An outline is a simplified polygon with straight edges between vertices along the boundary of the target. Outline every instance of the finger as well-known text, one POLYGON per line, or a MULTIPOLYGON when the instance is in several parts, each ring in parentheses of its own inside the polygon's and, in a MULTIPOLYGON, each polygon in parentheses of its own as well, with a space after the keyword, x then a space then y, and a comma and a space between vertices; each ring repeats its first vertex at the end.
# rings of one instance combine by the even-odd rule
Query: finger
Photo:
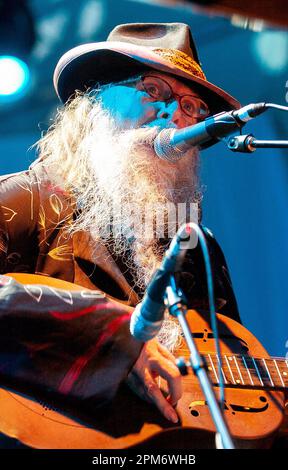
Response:
POLYGON ((176 359, 174 355, 164 346, 160 343, 158 343, 158 348, 161 353, 168 359, 170 360, 174 363, 176 363, 176 359))
POLYGON ((153 364, 151 364, 151 372, 155 374, 155 372, 167 381, 168 385, 169 396, 169 400, 172 405, 175 405, 182 395, 182 381, 180 373, 176 365, 165 358, 165 361, 153 361, 153 364))
POLYGON ((145 386, 147 395, 150 401, 151 401, 156 405, 159 410, 168 420, 174 422, 172 423, 177 423, 179 419, 177 414, 173 407, 169 403, 163 395, 160 389, 151 376, 147 374, 145 380, 145 386))

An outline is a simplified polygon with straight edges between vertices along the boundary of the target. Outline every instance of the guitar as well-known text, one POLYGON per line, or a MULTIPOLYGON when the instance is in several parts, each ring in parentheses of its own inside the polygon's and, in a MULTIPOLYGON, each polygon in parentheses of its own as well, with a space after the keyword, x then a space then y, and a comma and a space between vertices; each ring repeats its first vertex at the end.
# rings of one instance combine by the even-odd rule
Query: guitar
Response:
MULTIPOLYGON (((115 449, 145 446, 151 448, 163 447, 176 448, 204 448, 213 447, 215 428, 206 402, 195 375, 191 372, 183 378, 183 395, 176 408, 180 419, 176 425, 166 421, 154 406, 141 400, 123 384, 113 401, 99 409, 91 404, 88 410, 80 405, 73 408, 51 401, 47 402, 40 398, 24 394, 8 388, 0 388, 0 431, 8 436, 17 438, 26 445, 37 448, 115 449)), ((222 359, 222 367, 221 372, 225 386, 225 404, 224 415, 237 448, 268 447, 282 422, 284 406, 284 392, 288 386, 288 360, 270 357, 258 340, 243 326, 223 315, 217 313, 222 359)), ((210 377, 216 391, 219 384, 218 356, 215 351, 213 332, 210 325, 209 314, 189 309, 187 316, 188 322, 199 349, 206 361, 210 377)), ((44 284, 63 289, 78 290, 84 288, 67 282, 42 276, 23 274, 9 274, 19 282, 27 284, 44 284)), ((188 358, 189 354, 184 339, 175 355, 188 358)), ((165 390, 166 383, 159 384, 165 390)))

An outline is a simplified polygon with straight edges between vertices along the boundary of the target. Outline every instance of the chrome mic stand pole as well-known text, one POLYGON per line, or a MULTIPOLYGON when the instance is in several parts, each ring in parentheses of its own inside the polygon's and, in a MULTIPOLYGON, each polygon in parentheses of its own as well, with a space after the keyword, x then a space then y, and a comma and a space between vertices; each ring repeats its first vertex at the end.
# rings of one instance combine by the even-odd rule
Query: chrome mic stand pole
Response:
POLYGON ((217 431, 216 438, 216 448, 218 442, 218 448, 231 449, 235 449, 235 447, 232 440, 223 414, 216 398, 215 393, 210 380, 208 376, 205 363, 199 352, 186 319, 187 308, 184 303, 181 291, 177 289, 175 278, 172 274, 170 277, 170 284, 166 289, 166 297, 165 302, 171 315, 177 318, 182 328, 183 332, 190 354, 190 364, 194 372, 198 379, 209 408, 213 420, 217 431), (219 436, 220 438, 220 447, 219 444, 219 436))

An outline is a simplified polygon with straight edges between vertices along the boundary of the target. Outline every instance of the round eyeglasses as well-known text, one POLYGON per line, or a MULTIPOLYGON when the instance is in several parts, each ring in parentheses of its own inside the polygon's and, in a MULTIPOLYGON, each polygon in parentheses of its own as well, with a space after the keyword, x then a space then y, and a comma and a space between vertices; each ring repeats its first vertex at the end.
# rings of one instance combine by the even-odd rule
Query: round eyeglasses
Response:
POLYGON ((174 93, 169 83, 163 79, 152 75, 147 75, 141 78, 141 84, 146 93, 155 101, 163 101, 167 102, 175 97, 177 100, 183 113, 189 117, 200 120, 205 119, 210 113, 208 106, 199 98, 193 95, 179 95, 174 93))

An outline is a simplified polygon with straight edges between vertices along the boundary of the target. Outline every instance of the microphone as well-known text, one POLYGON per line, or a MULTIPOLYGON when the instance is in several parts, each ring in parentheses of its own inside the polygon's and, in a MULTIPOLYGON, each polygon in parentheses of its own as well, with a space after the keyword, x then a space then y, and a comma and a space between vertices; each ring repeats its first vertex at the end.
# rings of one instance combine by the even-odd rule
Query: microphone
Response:
POLYGON ((143 341, 147 341, 153 338, 159 331, 162 325, 163 320, 166 307, 164 301, 166 289, 170 282, 170 275, 180 270, 186 254, 187 249, 197 246, 197 239, 193 239, 193 246, 191 246, 191 231, 187 224, 183 224, 173 238, 169 248, 164 255, 160 268, 155 273, 147 288, 146 292, 141 303, 137 305, 131 317, 130 324, 130 333, 137 339, 143 341), (187 245, 187 237, 190 238, 187 245))
POLYGON ((266 103, 262 103, 250 104, 239 109, 227 112, 225 111, 210 117, 199 123, 181 129, 169 128, 163 129, 157 136, 154 142, 154 148, 155 152, 159 158, 173 162, 179 160, 187 150, 193 146, 202 146, 208 142, 218 140, 235 132, 240 130, 247 122, 264 112, 267 108, 266 103))

